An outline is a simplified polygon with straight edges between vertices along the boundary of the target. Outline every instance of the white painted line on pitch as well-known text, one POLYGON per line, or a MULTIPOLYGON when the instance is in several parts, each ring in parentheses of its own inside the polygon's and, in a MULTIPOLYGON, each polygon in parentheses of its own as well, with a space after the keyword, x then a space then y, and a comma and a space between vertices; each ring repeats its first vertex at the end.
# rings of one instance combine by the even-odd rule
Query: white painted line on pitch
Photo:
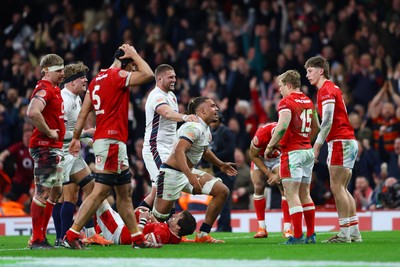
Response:
POLYGON ((319 266, 323 267, 330 266, 341 266, 386 267, 400 267, 400 262, 363 262, 359 261, 355 262, 333 261, 295 261, 269 260, 267 259, 261 260, 213 259, 173 259, 167 258, 162 259, 148 258, 70 258, 66 257, 58 258, 45 258, 23 257, 0 257, 0 265, 3 267, 22 267, 29 266, 52 267, 85 266, 93 265, 97 267, 108 267, 116 264, 120 267, 129 267, 133 266, 138 267, 150 267, 154 266, 173 267, 179 266, 220 267, 230 266, 231 267, 240 267, 244 266, 249 267, 257 267, 261 266, 265 267, 280 266, 302 267, 309 266, 319 266))

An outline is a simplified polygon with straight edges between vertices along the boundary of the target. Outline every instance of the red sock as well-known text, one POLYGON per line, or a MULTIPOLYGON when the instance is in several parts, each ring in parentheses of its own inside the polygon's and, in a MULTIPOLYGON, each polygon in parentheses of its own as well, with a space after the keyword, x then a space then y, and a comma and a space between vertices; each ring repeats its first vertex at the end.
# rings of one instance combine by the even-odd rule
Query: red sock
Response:
POLYGON ((265 217, 266 201, 265 197, 260 198, 262 199, 254 199, 254 206, 256 214, 258 221, 264 221, 265 219, 265 217))
POLYGON ((306 204, 303 205, 303 212, 305 221, 307 228, 307 237, 310 237, 315 231, 315 206, 313 202, 306 204))
POLYGON ((43 221, 42 220, 43 234, 44 239, 46 236, 47 229, 50 218, 52 216, 52 212, 54 207, 56 203, 53 203, 48 200, 46 202, 46 206, 44 210, 43 221))
POLYGON ((144 241, 145 241, 144 234, 143 236, 142 232, 138 232, 134 234, 131 234, 131 237, 132 243, 140 243, 144 241))
POLYGON ((31 203, 31 208, 32 226, 33 230, 32 235, 32 240, 34 241, 38 240, 40 242, 44 240, 43 231, 42 229, 43 221, 45 207, 43 203, 41 203, 37 199, 33 198, 32 202, 31 203))
POLYGON ((82 236, 78 233, 72 230, 71 231, 71 227, 66 233, 66 236, 68 240, 74 240, 82 238, 80 237, 82 236))
POLYGON ((291 217, 289 212, 289 208, 287 200, 282 198, 281 202, 281 206, 283 214, 283 222, 286 223, 291 223, 291 217))
POLYGON ((291 218, 293 226, 294 232, 294 237, 297 238, 301 238, 302 234, 303 234, 302 229, 302 222, 303 212, 301 211, 296 211, 296 212, 291 214, 291 218))

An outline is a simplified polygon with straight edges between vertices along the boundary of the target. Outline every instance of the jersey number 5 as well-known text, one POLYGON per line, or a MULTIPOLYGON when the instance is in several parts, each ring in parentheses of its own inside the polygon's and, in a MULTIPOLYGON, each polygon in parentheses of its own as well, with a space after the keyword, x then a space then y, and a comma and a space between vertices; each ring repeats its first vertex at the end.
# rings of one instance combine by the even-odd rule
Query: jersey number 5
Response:
POLYGON ((96 85, 95 84, 94 89, 92 92, 92 98, 93 104, 95 111, 95 115, 104 114, 104 109, 100 110, 101 100, 99 95, 97 95, 97 91, 100 90, 100 85, 96 85))

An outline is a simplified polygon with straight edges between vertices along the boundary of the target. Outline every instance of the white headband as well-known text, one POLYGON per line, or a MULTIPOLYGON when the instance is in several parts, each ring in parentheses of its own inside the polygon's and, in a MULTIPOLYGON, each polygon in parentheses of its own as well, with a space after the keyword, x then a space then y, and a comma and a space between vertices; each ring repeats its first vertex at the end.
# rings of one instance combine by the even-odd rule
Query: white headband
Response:
POLYGON ((48 72, 49 71, 56 71, 64 69, 64 65, 53 65, 55 66, 47 67, 48 72))

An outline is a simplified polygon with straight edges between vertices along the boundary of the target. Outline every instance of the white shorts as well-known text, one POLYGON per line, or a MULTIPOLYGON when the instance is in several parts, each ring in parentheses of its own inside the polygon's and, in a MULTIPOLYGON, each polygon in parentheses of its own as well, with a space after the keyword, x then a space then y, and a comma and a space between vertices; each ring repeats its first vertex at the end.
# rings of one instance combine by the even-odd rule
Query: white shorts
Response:
POLYGON ((280 160, 280 175, 281 179, 290 178, 294 181, 297 181, 302 183, 306 183, 310 184, 311 182, 312 171, 314 164, 314 152, 312 148, 305 150, 296 150, 288 152, 282 153, 280 160))
POLYGON ((70 181, 70 175, 72 175, 86 168, 87 165, 85 161, 80 154, 76 157, 75 157, 68 153, 69 154, 65 154, 64 158, 63 177, 63 183, 70 181))
POLYGON ((50 188, 57 186, 62 186, 63 179, 62 174, 63 164, 64 166, 63 158, 63 154, 62 150, 58 148, 46 147, 39 147, 35 148, 30 148, 29 152, 34 162, 34 169, 35 183, 50 188))
POLYGON ((125 226, 125 225, 122 219, 118 213, 113 210, 113 209, 110 208, 104 211, 98 209, 96 213, 97 219, 97 223, 99 226, 102 232, 102 234, 105 239, 113 241, 116 245, 120 244, 121 235, 122 231, 125 226))
POLYGON ((129 166, 127 152, 126 144, 120 141, 113 139, 97 139, 93 144, 93 148, 96 159, 95 160, 95 167, 97 170, 101 170, 114 172, 120 174, 123 166, 129 166))
MULTIPOLYGON (((159 178, 157 182, 157 197, 161 198, 165 200, 174 201, 179 198, 182 191, 193 195, 193 187, 184 173, 175 169, 168 167, 161 166, 159 178)), ((214 177, 204 185, 202 189, 202 194, 206 194, 209 195, 212 188, 215 183, 223 180, 214 177)), ((205 174, 205 172, 196 169, 192 169, 192 172, 201 176, 205 174)))
POLYGON ((358 151, 358 144, 356 140, 352 139, 348 140, 333 140, 328 143, 328 149, 327 166, 340 166, 352 169, 354 166, 357 157, 358 151))
POLYGON ((169 153, 165 153, 157 152, 155 156, 151 152, 144 148, 142 151, 143 160, 144 160, 146 168, 150 176, 151 182, 152 180, 152 185, 155 186, 157 185, 157 178, 159 174, 161 164, 166 161, 169 155, 169 153))
MULTIPOLYGON (((280 162, 280 158, 278 157, 279 158, 265 159, 262 160, 265 166, 271 170, 273 170, 277 167, 279 167, 280 162)), ((259 169, 256 164, 253 163, 255 162, 251 162, 251 170, 257 170, 259 169)))

